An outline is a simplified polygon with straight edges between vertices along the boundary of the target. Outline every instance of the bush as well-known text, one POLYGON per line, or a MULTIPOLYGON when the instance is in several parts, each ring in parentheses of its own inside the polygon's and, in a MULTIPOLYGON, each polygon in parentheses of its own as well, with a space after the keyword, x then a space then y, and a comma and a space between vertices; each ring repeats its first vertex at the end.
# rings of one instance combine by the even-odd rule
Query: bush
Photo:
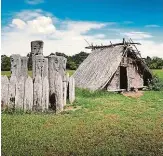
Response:
POLYGON ((1 55, 1 71, 10 71, 11 66, 10 61, 10 57, 9 57, 5 55, 1 55))
POLYGON ((163 90, 163 80, 159 79, 156 74, 155 76, 154 74, 153 79, 149 82, 149 86, 148 84, 150 90, 158 91, 163 90))

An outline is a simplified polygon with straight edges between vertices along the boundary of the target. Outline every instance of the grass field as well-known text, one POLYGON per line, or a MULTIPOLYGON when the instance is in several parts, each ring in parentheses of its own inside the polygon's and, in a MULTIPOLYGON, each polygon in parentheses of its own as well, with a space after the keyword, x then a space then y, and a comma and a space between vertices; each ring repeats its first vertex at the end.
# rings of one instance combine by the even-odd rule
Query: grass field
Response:
MULTIPOLYGON (((163 70, 151 70, 154 72, 152 73, 156 75, 162 79, 163 79, 163 70)), ((10 71, 1 71, 1 75, 7 75, 9 78, 11 74, 10 71)), ((67 70, 67 71, 71 76, 74 72, 74 70, 67 70)), ((32 75, 32 71, 28 71, 28 73, 31 77, 32 75)))
POLYGON ((153 70, 153 73, 158 76, 162 81, 163 79, 163 69, 161 70, 153 70))
MULTIPOLYGON (((159 156, 163 155, 163 92, 159 91, 146 91, 142 97, 138 98, 131 98, 118 94, 99 91, 93 93, 86 90, 76 89, 76 102, 72 105, 67 104, 65 111, 58 115, 50 114, 21 114, 23 113, 8 114, 2 113, 2 155, 12 155, 16 156, 20 155, 29 156, 27 155, 62 156, 93 156, 126 155, 131 156, 135 155, 146 156, 159 156)), ((161 76, 163 71, 158 71, 158 75, 161 76)))
MULTIPOLYGON (((1 75, 5 75, 9 77, 11 76, 11 72, 9 71, 1 71, 1 75)), ((67 70, 67 72, 68 72, 70 76, 74 73, 74 70, 67 70)), ((31 76, 32 76, 32 71, 28 71, 28 75, 31 76)))

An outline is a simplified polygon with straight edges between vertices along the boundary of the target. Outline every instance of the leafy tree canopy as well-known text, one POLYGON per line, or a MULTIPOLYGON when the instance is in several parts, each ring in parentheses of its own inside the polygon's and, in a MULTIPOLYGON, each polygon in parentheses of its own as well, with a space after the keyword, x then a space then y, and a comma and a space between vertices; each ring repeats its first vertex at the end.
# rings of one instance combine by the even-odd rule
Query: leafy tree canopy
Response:
MULTIPOLYGON (((82 62, 86 59, 89 54, 85 52, 81 51, 81 52, 72 56, 67 56, 66 54, 59 52, 49 54, 52 55, 63 56, 67 58, 67 69, 74 70, 76 70, 82 62)), ((152 58, 148 56, 145 59, 145 61, 149 67, 149 68, 154 69, 162 69, 163 67, 163 59, 158 57, 152 57, 152 58)), ((9 57, 5 55, 1 55, 1 71, 9 71, 11 66, 10 63, 10 57, 9 57)), ((28 60, 28 69, 31 70, 32 70, 32 55, 33 54, 29 53, 27 55, 29 59, 28 60)))

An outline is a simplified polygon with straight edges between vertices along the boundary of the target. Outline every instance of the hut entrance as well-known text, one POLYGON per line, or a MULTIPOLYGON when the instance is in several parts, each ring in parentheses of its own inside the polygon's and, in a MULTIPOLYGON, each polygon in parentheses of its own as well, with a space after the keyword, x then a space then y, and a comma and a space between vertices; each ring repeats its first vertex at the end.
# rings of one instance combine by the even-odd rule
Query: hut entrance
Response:
POLYGON ((127 68, 122 66, 120 66, 120 89, 127 89, 127 68))

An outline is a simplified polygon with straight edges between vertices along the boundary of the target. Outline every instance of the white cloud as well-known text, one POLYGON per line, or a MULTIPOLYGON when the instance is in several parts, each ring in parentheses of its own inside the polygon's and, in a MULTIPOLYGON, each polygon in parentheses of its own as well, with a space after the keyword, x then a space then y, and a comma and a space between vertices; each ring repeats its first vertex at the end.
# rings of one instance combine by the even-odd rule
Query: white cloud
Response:
POLYGON ((48 55, 52 52, 58 51, 66 53, 68 55, 72 55, 72 54, 80 52, 82 50, 86 50, 83 48, 87 45, 84 40, 85 39, 87 38, 96 40, 96 37, 98 39, 104 37, 101 35, 94 36, 95 38, 91 38, 91 36, 84 35, 85 32, 86 34, 89 30, 98 29, 99 29, 107 25, 106 23, 83 21, 60 20, 54 17, 43 16, 44 11, 38 10, 30 12, 29 10, 25 10, 20 13, 17 13, 12 21, 12 24, 3 29, 3 37, 2 41, 3 47, 2 45, 3 50, 7 55, 11 55, 13 53, 18 53, 22 55, 26 55, 30 50, 30 42, 33 40, 43 40, 45 43, 44 51, 44 55, 48 55), (59 29, 55 27, 55 23, 59 22, 59 29))
POLYGON ((13 19, 12 22, 11 26, 15 27, 15 26, 19 29, 23 29, 26 25, 27 24, 23 21, 19 19, 13 19))
POLYGON ((161 26, 158 25, 145 25, 146 28, 157 28, 161 26))
POLYGON ((73 31, 76 32, 81 33, 85 33, 89 31, 91 29, 99 29, 107 25, 108 24, 95 22, 90 22, 76 21, 68 21, 64 23, 66 24, 68 29, 73 31))
POLYGON ((163 49, 163 43, 153 42, 155 41, 150 41, 140 40, 139 42, 142 44, 139 46, 138 47, 143 57, 149 56, 151 57, 155 56, 162 57, 163 59, 163 51, 162 53, 163 49))
POLYGON ((153 37, 153 36, 145 32, 139 32, 133 31, 131 32, 127 32, 121 33, 122 36, 134 39, 142 39, 149 38, 153 37))
POLYGON ((142 52, 143 56, 158 56, 163 57, 161 51, 163 48, 163 44, 156 43, 153 41, 146 41, 142 39, 147 39, 153 36, 144 32, 140 32, 130 31, 126 33, 121 29, 117 29, 120 31, 112 31, 119 35, 116 40, 115 36, 109 36, 105 30, 114 29, 110 27, 116 23, 110 22, 111 23, 98 22, 86 21, 82 21, 62 20, 55 17, 51 14, 43 11, 39 9, 35 10, 23 10, 22 12, 16 13, 10 24, 9 23, 6 27, 2 29, 2 53, 8 55, 15 53, 21 54, 23 56, 27 55, 31 50, 30 46, 30 42, 34 40, 44 40, 44 56, 48 55, 52 52, 57 52, 55 51, 63 52, 68 55, 72 55, 81 51, 85 51, 89 52, 90 51, 84 48, 89 45, 83 40, 86 39, 90 44, 93 43, 94 45, 105 44, 110 44, 110 40, 113 43, 122 42, 122 36, 129 37, 138 41, 142 43, 142 46, 139 47, 142 52), (96 33, 89 32, 94 31, 95 29, 96 33))
MULTIPOLYGON (((41 16, 45 16, 52 17, 53 15, 51 13, 44 11, 40 9, 35 9, 33 10, 23 10, 19 12, 14 13, 14 17, 12 18, 17 18, 25 21, 32 20, 36 18, 41 16)), ((56 16, 55 18, 54 16, 53 18, 57 20, 56 16)))
POLYGON ((33 20, 27 21, 28 29, 31 33, 36 34, 50 34, 55 32, 56 30, 55 26, 54 26, 51 18, 50 17, 40 16, 33 20))
POLYGON ((44 3, 44 0, 25 0, 26 3, 32 5, 41 4, 39 3, 44 3))

